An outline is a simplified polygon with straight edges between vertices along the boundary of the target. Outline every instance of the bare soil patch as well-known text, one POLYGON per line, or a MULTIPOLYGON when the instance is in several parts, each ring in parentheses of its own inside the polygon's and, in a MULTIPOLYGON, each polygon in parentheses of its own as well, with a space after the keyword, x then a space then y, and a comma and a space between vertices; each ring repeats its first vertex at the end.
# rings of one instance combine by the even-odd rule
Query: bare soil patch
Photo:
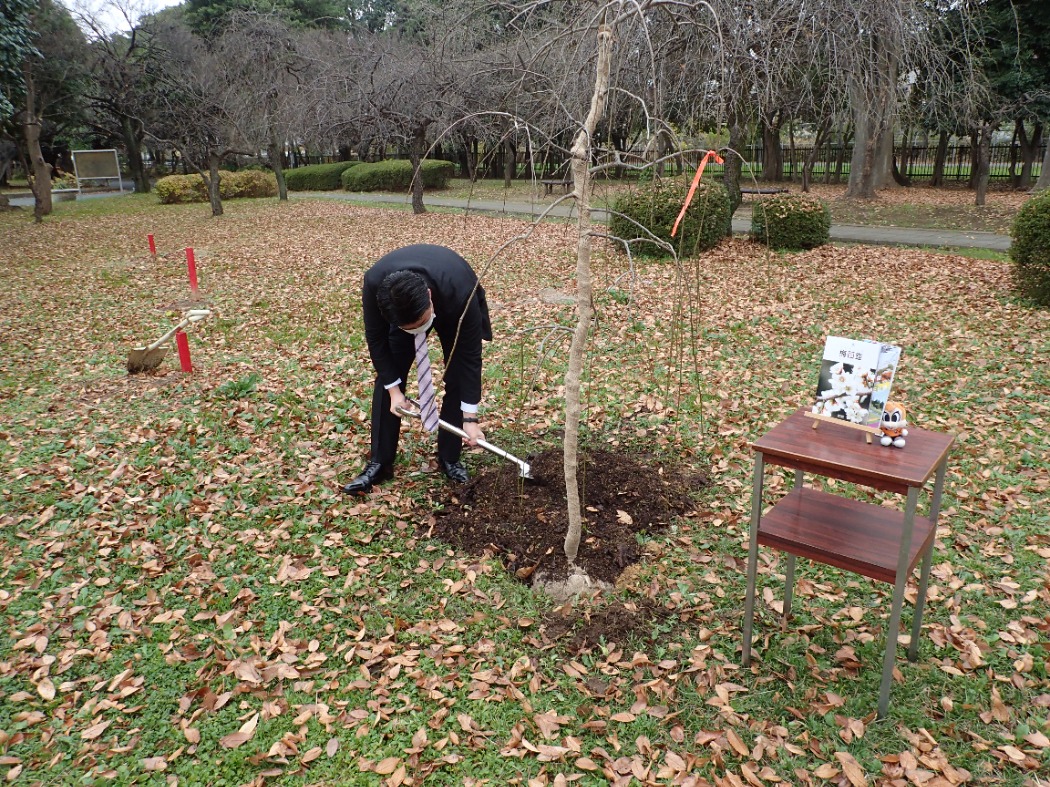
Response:
MULTIPOLYGON (((614 601, 597 609, 576 609, 564 604, 543 619, 543 634, 545 638, 556 643, 574 656, 599 645, 615 643, 623 647, 629 640, 641 644, 643 640, 653 638, 653 627, 671 617, 671 613, 649 598, 635 602, 614 601)), ((589 690, 596 691, 595 687, 588 685, 589 690)))
MULTIPOLYGON (((530 459, 533 475, 541 482, 533 483, 519 479, 516 466, 502 465, 486 470, 455 491, 437 518, 431 534, 470 554, 491 553, 501 560, 508 571, 527 583, 538 575, 566 578, 570 570, 562 549, 568 524, 562 450, 552 448, 530 459)), ((595 450, 581 451, 579 475, 585 522, 576 564, 594 581, 612 584, 626 567, 638 561, 641 555, 637 534, 665 529, 675 518, 693 509, 693 494, 708 484, 706 476, 686 473, 652 457, 595 450)))

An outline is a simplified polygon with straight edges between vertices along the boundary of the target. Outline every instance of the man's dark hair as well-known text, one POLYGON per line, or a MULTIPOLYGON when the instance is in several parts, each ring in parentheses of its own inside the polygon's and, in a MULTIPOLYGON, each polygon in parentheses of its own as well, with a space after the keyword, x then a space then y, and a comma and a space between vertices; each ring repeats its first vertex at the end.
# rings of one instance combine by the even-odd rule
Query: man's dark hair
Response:
POLYGON ((426 281, 418 274, 408 271, 397 271, 387 275, 381 282, 377 291, 378 308, 386 321, 397 326, 408 325, 419 321, 430 305, 429 291, 426 281))

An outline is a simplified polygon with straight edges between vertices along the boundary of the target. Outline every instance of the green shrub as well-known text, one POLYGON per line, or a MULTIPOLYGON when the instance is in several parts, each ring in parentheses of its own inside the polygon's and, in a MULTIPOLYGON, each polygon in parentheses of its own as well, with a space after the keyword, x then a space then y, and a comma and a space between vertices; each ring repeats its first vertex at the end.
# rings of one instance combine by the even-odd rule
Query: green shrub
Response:
MULTIPOLYGON (((222 199, 269 197, 277 196, 276 178, 274 174, 253 170, 246 170, 238 172, 220 171, 219 191, 222 199)), ((208 201, 208 191, 200 174, 167 176, 158 180, 154 188, 162 204, 172 204, 202 202, 208 201)))
POLYGON ((353 168, 348 168, 343 170, 340 176, 340 185, 343 190, 351 190, 348 186, 348 179, 353 168))
POLYGON ((1014 265, 1013 275, 1015 288, 1021 296, 1030 299, 1040 306, 1050 307, 1050 191, 1045 191, 1024 203, 1017 215, 1011 229, 1012 242, 1009 252, 1014 265))
POLYGON ((202 178, 197 174, 191 175, 172 175, 161 178, 156 182, 154 189, 162 204, 175 204, 207 201, 208 197, 202 178))
POLYGON ((74 189, 78 188, 78 182, 76 176, 72 173, 66 173, 60 176, 52 178, 51 185, 52 190, 61 189, 74 189))
POLYGON ((223 199, 240 198, 257 198, 277 196, 278 191, 276 177, 272 172, 250 169, 243 169, 239 171, 222 173, 220 181, 220 195, 223 199))
POLYGON ((829 209, 823 201, 806 195, 776 195, 756 202, 752 211, 751 235, 756 240, 779 250, 795 250, 815 248, 828 242, 831 222, 829 209))
MULTIPOLYGON (((369 163, 362 163, 345 173, 343 177, 344 188, 349 191, 405 191, 411 187, 413 172, 412 162, 402 159, 369 163)), ((424 189, 441 189, 446 187, 448 180, 454 175, 454 163, 442 160, 424 160, 421 165, 421 173, 424 189)))
MULTIPOLYGON (((657 180, 640 184, 636 189, 618 196, 614 204, 614 212, 610 220, 610 233, 627 241, 650 236, 641 227, 672 246, 680 256, 690 256, 712 248, 731 231, 731 217, 728 193, 721 184, 700 183, 675 236, 670 234, 688 194, 690 181, 678 178, 657 180)), ((669 252, 650 240, 632 244, 633 252, 658 257, 671 256, 669 252)))
POLYGON ((293 191, 324 191, 337 190, 341 188, 341 176, 344 171, 351 167, 355 166, 358 162, 346 161, 332 163, 312 165, 285 170, 285 179, 288 190, 293 191))

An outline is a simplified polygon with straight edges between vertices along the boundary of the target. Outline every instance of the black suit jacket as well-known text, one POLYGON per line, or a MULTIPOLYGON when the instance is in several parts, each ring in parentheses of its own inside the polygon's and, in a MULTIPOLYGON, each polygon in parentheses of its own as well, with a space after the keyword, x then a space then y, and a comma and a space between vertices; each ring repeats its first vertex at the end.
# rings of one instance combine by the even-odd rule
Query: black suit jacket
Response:
POLYGON ((428 244, 415 244, 398 249, 382 257, 364 275, 362 308, 366 341, 380 384, 387 387, 401 376, 394 362, 390 346, 391 331, 400 331, 399 326, 389 324, 380 313, 376 296, 380 284, 389 273, 406 270, 419 274, 430 288, 435 314, 432 330, 440 339, 446 360, 445 378, 458 380, 464 403, 478 403, 481 397, 482 340, 492 340, 491 324, 484 292, 473 269, 460 255, 445 247, 428 244))

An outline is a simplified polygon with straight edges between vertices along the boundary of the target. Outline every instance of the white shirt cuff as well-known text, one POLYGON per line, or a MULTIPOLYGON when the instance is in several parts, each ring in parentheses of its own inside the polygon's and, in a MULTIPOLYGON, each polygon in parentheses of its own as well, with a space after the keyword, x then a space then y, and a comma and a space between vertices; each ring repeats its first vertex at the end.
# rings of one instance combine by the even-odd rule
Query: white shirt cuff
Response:
POLYGON ((402 380, 400 378, 393 382, 394 383, 388 384, 383 386, 385 390, 389 390, 401 384, 402 380))
POLYGON ((479 404, 468 404, 461 401, 461 408, 462 412, 467 413, 476 414, 479 408, 479 404))

